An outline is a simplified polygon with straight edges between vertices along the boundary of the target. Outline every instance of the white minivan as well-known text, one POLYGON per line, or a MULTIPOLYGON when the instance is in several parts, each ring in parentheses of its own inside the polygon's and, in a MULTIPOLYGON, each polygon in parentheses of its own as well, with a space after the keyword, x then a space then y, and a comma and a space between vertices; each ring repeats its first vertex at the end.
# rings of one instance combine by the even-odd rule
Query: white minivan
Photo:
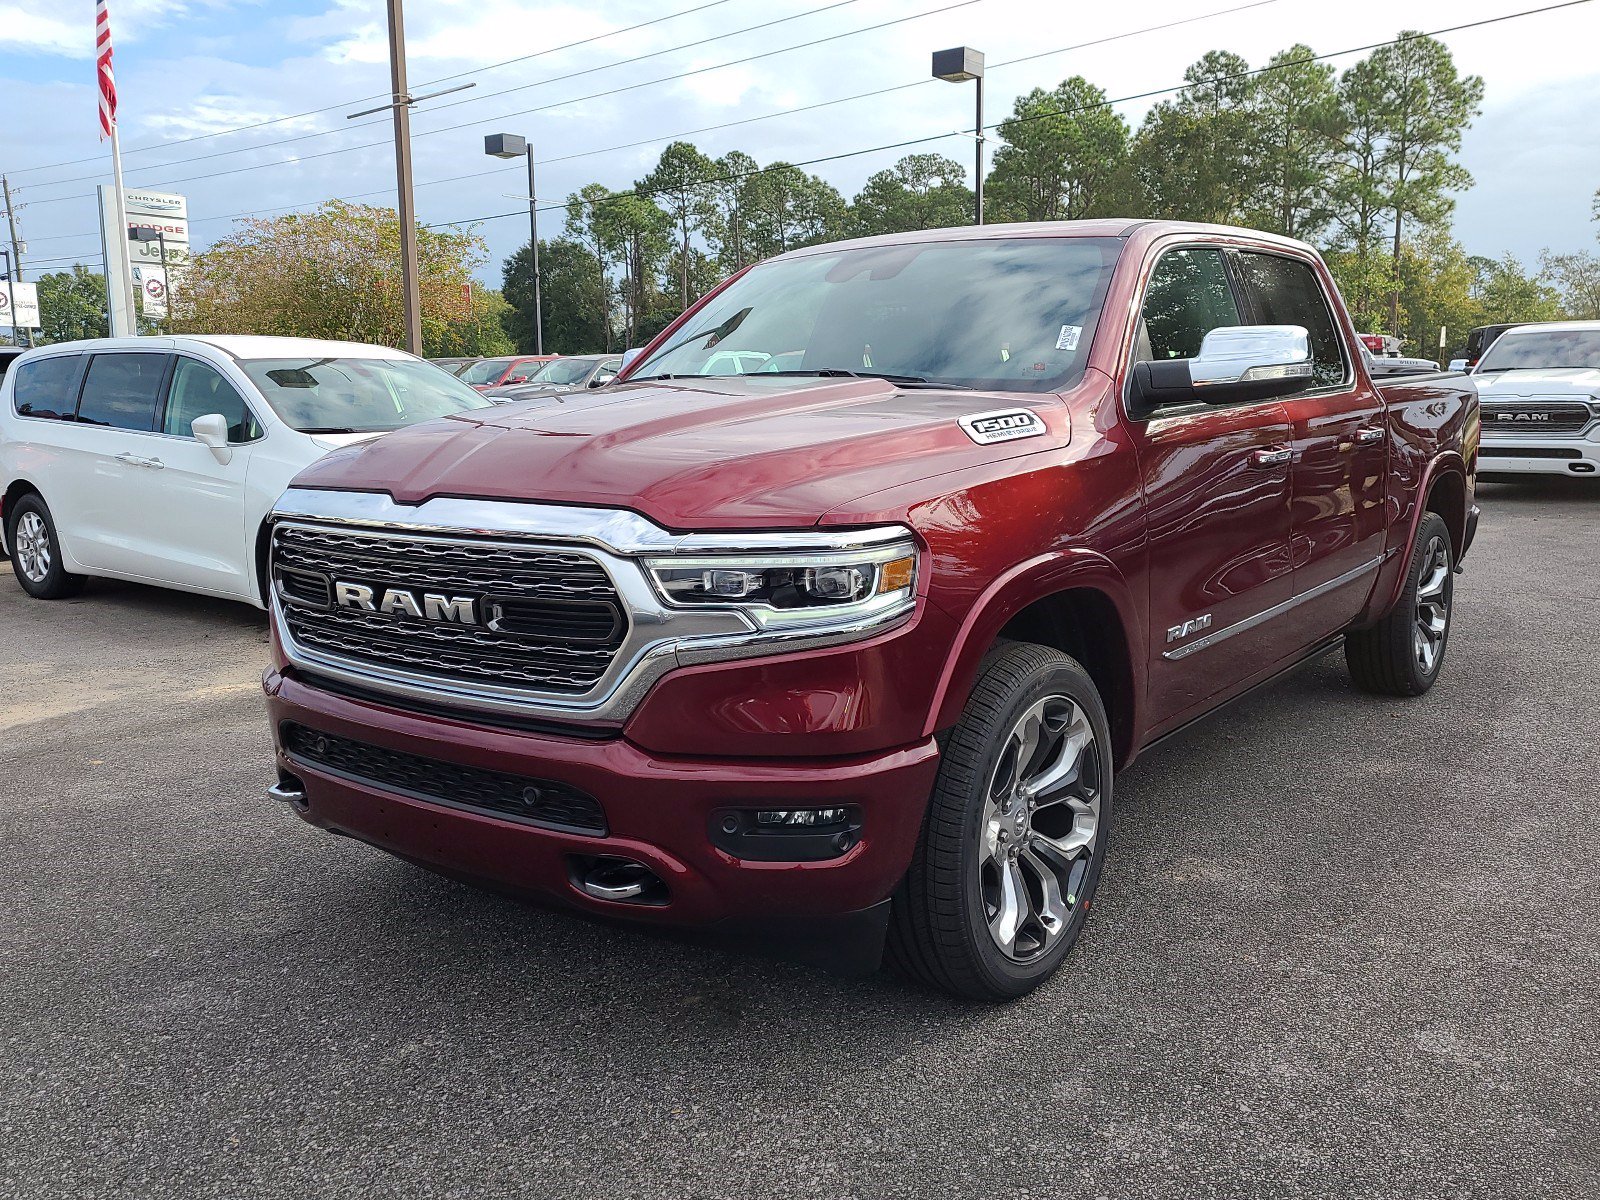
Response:
POLYGON ((47 600, 74 595, 88 576, 108 576, 266 605, 264 522, 281 492, 298 472, 332 449, 410 424, 492 405, 473 389, 425 360, 382 346, 306 339, 238 336, 183 336, 81 341, 29 350, 13 363, 0 384, 0 524, 18 581, 30 595, 47 600))

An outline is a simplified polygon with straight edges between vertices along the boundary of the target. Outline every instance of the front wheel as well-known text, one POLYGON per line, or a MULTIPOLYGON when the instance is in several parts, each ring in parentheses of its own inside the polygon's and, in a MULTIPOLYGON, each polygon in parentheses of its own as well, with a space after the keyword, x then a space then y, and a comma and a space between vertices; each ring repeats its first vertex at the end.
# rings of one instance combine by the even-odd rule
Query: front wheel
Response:
POLYGON ((1438 678, 1446 649, 1453 609, 1453 559, 1448 529, 1439 515, 1429 512, 1423 515, 1413 545, 1410 569, 1402 595, 1392 610, 1373 627, 1348 633, 1345 638, 1345 659, 1354 680, 1361 689, 1377 694, 1413 697, 1427 692, 1438 678))
POLYGON ((947 746, 910 870, 894 899, 888 945, 889 961, 915 979, 968 999, 1004 1001, 1026 994, 1056 971, 1083 929, 1100 875, 1111 803, 1112 773, 1109 732, 1103 704, 1091 679, 1074 659, 1044 646, 1017 642, 992 655, 947 746))
POLYGON ((7 545, 10 549, 13 569, 20 584, 29 595, 42 599, 60 599, 78 594, 85 586, 85 577, 66 571, 62 565, 59 540, 49 509, 38 495, 24 495, 12 505, 7 515, 7 545))

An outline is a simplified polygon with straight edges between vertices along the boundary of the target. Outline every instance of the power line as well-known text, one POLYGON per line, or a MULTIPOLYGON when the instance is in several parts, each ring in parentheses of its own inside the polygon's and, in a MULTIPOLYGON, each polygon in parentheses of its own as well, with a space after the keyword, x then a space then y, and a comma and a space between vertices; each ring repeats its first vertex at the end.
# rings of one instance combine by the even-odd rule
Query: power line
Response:
MULTIPOLYGON (((1585 4, 1591 0, 1563 0, 1563 2, 1424 32, 1405 34, 1387 40, 1318 55, 1307 56, 1278 64, 1212 77, 1204 82, 1257 76, 1302 65, 1403 44, 1412 41, 1481 27, 1585 4)), ((998 130, 1002 125, 1023 123, 1096 111, 1119 104, 1181 92, 1193 86, 1189 81, 1180 84, 1109 99, 1095 103, 1010 117, 985 125, 984 130, 998 130)), ((702 183, 731 182, 785 168, 812 165, 956 137, 971 136, 964 132, 952 131, 889 145, 858 150, 792 163, 778 163, 753 171, 704 179, 702 183)), ((526 215, 526 209, 453 221, 428 223, 427 227, 451 227, 526 215)), ((633 189, 609 194, 600 203, 649 193, 643 189, 633 189)), ((539 207, 539 212, 564 211, 566 204, 539 207)))
MULTIPOLYGON (((589 37, 455 74, 419 82, 413 86, 423 87, 497 69, 579 47, 666 22, 725 4, 731 0, 709 0, 704 3, 632 25, 606 31, 589 37)), ((344 109, 354 104, 390 97, 387 92, 361 97, 298 113, 264 120, 236 127, 124 149, 124 157, 235 134, 344 109)), ((23 168, 11 173, 15 175, 99 161, 100 155, 23 168)))
MULTIPOLYGON (((468 121, 415 134, 416 139, 442 134, 578 104, 732 67, 895 26, 983 2, 979 0, 956 0, 942 6, 882 22, 704 67, 620 86, 548 104, 468 121)), ((291 158, 254 164, 165 181, 166 186, 269 168, 300 164, 309 161, 389 145, 388 138, 291 158)), ((36 204, 47 204, 92 197, 92 192, 31 201, 36 204)), ((58 180, 57 184, 103 178, 99 174, 72 180, 58 180)))
MULTIPOLYGON (((475 94, 468 98, 430 107, 427 111, 431 113, 516 92, 582 77, 620 66, 629 65, 718 41, 762 30, 857 3, 862 0, 830 0, 826 4, 782 17, 653 51, 493 92, 475 94)), ((388 125, 387 117, 332 129, 315 130, 289 137, 134 168, 135 172, 148 173, 205 161, 344 134, 354 129, 388 125)), ((52 180, 32 185, 36 187, 51 187, 101 179, 104 173, 97 172, 87 175, 52 180)), ((359 149, 371 145, 388 145, 388 139, 347 149, 359 149)))

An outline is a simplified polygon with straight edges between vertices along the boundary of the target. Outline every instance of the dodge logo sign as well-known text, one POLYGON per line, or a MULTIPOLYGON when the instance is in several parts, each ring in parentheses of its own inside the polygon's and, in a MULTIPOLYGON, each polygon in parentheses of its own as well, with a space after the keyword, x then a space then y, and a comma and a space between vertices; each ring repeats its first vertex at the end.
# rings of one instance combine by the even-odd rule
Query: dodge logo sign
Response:
POLYGON ((473 597, 426 593, 419 594, 406 589, 388 588, 379 595, 374 587, 337 580, 334 584, 334 603, 335 607, 465 625, 478 625, 473 597))
POLYGON ((980 444, 990 444, 1043 435, 1048 430, 1041 418, 1034 411, 1027 409, 1012 409, 976 414, 960 418, 959 424, 972 440, 980 444))

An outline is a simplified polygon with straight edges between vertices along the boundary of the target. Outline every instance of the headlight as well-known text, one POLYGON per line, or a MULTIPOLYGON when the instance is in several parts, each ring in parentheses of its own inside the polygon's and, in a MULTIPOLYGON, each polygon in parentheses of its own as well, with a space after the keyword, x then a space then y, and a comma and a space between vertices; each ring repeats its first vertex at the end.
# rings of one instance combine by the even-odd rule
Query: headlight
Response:
POLYGON ((848 550, 808 551, 801 547, 792 552, 656 557, 645 561, 653 582, 668 603, 683 607, 736 607, 765 629, 838 623, 859 616, 891 616, 914 605, 918 555, 910 539, 848 550))

